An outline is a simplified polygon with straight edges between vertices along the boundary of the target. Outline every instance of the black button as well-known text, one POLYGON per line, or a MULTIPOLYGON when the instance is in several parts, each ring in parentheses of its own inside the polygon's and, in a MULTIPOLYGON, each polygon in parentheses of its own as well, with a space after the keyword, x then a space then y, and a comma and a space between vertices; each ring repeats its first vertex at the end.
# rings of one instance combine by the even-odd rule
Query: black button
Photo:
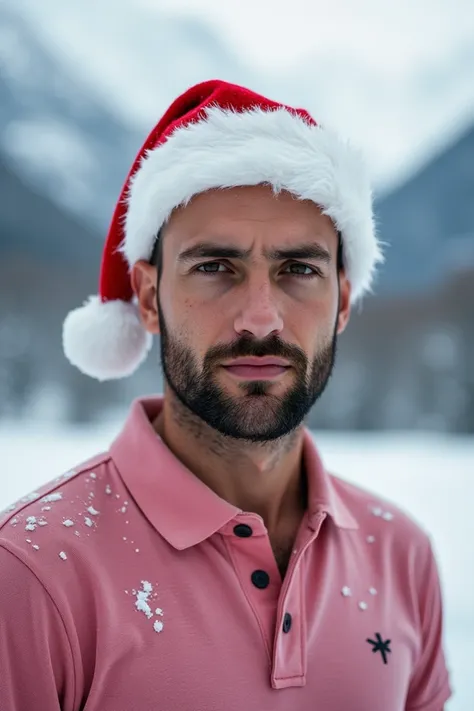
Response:
POLYGON ((245 524, 239 524, 235 526, 233 530, 235 535, 239 537, 246 538, 251 536, 253 532, 252 528, 249 526, 245 524))
POLYGON ((261 589, 265 589, 269 585, 270 579, 268 573, 262 570, 256 570, 252 573, 251 578, 252 582, 257 588, 261 589))
POLYGON ((283 622, 283 626, 282 628, 284 633, 288 633, 291 628, 292 623, 292 619, 291 614, 287 612, 288 613, 285 613, 283 622))

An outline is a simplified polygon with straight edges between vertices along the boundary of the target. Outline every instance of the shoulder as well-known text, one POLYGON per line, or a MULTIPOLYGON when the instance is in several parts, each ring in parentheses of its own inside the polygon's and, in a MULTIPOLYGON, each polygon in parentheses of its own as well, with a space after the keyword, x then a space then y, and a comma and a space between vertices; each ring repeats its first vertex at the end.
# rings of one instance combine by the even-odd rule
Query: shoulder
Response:
POLYGON ((109 453, 102 453, 91 458, 38 488, 7 507, 0 515, 0 546, 12 553, 32 570, 38 577, 48 579, 50 575, 54 575, 55 568, 67 558, 67 548, 77 544, 82 538, 88 536, 95 526, 96 508, 96 497, 100 494, 112 493, 113 469, 109 453))
POLYGON ((349 482, 338 476, 330 474, 335 492, 357 523, 357 530, 350 531, 351 535, 350 545, 355 564, 378 583, 373 586, 378 589, 390 581, 390 590, 394 607, 401 615, 403 610, 418 628, 420 624, 421 611, 427 599, 436 598, 441 610, 441 598, 439 590, 439 571, 431 535, 412 513, 405 510, 400 506, 368 489, 349 482))
POLYGON ((40 614, 48 614, 57 628, 60 621, 81 659, 93 660, 97 628, 91 621, 108 610, 99 607, 114 588, 113 576, 123 567, 124 552, 132 547, 124 548, 123 535, 137 520, 132 500, 109 453, 96 456, 65 473, 8 507, 0 519, 0 562, 1 576, 4 581, 14 581, 14 586, 0 585, 0 609, 11 610, 11 617, 18 621, 19 612, 11 598, 12 590, 24 590, 33 607, 36 594, 46 602, 40 614))
POLYGON ((0 535, 5 534, 8 524, 14 526, 19 521, 19 517, 22 517, 43 511, 51 511, 53 502, 64 501, 80 488, 85 478, 96 470, 102 473, 107 469, 110 459, 110 453, 100 453, 88 459, 71 469, 62 473, 54 479, 44 483, 34 491, 30 492, 18 500, 7 506, 4 510, 0 510, 0 535))
POLYGON ((397 542, 402 546, 409 543, 424 544, 429 543, 429 533, 412 512, 406 510, 401 506, 371 490, 353 483, 334 473, 329 473, 333 488, 339 498, 350 512, 358 524, 361 530, 366 531, 368 536, 378 533, 386 538, 390 532, 390 539, 393 543, 397 542))
POLYGON ((334 474, 330 474, 334 491, 339 499, 350 513, 358 527, 353 533, 358 553, 375 574, 390 578, 401 596, 408 599, 410 605, 417 606, 423 593, 424 579, 427 570, 431 569, 437 575, 437 562, 434 553, 431 534, 412 513, 388 499, 368 489, 350 482, 334 474))
POLYGON ((38 692, 49 709, 57 706, 57 698, 68 699, 67 708, 75 708, 80 701, 85 671, 91 675, 90 660, 94 658, 96 642, 96 626, 90 622, 96 612, 90 604, 93 581, 88 567, 95 554, 90 542, 94 541, 96 501, 105 490, 112 487, 108 482, 114 479, 115 473, 108 454, 100 454, 48 482, 9 506, 0 516, 0 626, 9 642, 5 648, 0 643, 0 668, 3 663, 9 671, 0 680, 0 694, 15 703, 21 685, 25 708, 34 705, 38 692), (42 650, 32 665, 31 660, 35 650, 42 650))

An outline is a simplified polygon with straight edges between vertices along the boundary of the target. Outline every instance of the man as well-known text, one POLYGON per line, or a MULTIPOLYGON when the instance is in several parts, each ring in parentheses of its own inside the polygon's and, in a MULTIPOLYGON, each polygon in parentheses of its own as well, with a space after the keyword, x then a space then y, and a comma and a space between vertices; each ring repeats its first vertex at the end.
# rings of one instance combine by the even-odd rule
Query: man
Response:
POLYGON ((14 505, 4 514, 0 537, 0 697, 3 710, 86 711, 232 711, 237 709, 314 711, 441 711, 451 692, 442 647, 442 603, 437 568, 428 535, 399 509, 327 472, 303 421, 325 388, 333 369, 337 337, 347 325, 352 305, 370 289, 374 270, 383 257, 373 227, 370 190, 359 155, 303 111, 285 107, 238 86, 212 81, 196 86, 177 99, 148 137, 127 178, 111 224, 103 255, 99 295, 67 317, 63 335, 65 354, 82 371, 100 380, 128 375, 144 360, 154 334, 160 334, 165 396, 135 401, 127 423, 109 449, 14 505))

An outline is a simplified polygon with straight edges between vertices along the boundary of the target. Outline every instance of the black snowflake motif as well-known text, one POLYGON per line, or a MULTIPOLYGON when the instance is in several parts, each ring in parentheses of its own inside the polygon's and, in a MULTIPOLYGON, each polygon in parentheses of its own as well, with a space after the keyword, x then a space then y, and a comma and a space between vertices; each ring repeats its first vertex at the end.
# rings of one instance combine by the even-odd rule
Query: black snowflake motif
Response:
POLYGON ((375 653, 380 651, 384 664, 387 664, 387 653, 392 653, 389 647, 391 640, 384 641, 379 633, 375 633, 376 640, 369 639, 365 640, 373 646, 372 652, 375 653))

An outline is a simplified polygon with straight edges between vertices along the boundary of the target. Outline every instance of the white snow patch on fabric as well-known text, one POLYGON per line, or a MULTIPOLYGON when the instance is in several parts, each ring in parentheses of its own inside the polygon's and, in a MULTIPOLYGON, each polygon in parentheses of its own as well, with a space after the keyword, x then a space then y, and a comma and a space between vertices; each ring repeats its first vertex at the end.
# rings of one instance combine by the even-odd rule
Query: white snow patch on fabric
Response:
POLYGON ((19 501, 23 503, 27 502, 30 502, 34 500, 40 496, 40 494, 39 493, 35 491, 28 494, 19 501))
POLYGON ((75 470, 70 470, 66 472, 58 477, 57 478, 55 481, 58 482, 63 481, 70 478, 71 477, 76 474, 75 470))
POLYGON ((65 552, 63 551, 62 550, 59 554, 59 557, 63 560, 67 560, 67 556, 65 552))
POLYGON ((58 492, 47 495, 40 500, 45 503, 55 502, 61 500, 63 497, 62 493, 58 492))
POLYGON ((67 519, 63 521, 63 525, 67 527, 69 527, 74 526, 74 522, 70 519, 67 519))
POLYGON ((149 620, 153 615, 150 608, 149 604, 147 602, 148 594, 143 591, 138 591, 137 596, 136 602, 135 604, 138 611, 143 611, 149 620))
POLYGON ((374 516, 379 517, 387 521, 391 521, 394 517, 392 513, 388 511, 384 511, 384 509, 379 506, 371 506, 371 511, 374 516))
MULTIPOLYGON (((132 589, 132 594, 136 596, 135 605, 137 611, 141 612, 150 620, 154 617, 150 604, 150 596, 156 597, 156 592, 153 596, 153 587, 151 583, 147 581, 142 581, 142 589, 137 591, 132 589)), ((162 631, 164 627, 164 623, 160 620, 155 620, 153 624, 154 631, 158 633, 162 631)), ((163 610, 160 608, 155 608, 155 615, 163 617, 163 610)), ((128 590, 124 592, 128 594, 128 590)))

